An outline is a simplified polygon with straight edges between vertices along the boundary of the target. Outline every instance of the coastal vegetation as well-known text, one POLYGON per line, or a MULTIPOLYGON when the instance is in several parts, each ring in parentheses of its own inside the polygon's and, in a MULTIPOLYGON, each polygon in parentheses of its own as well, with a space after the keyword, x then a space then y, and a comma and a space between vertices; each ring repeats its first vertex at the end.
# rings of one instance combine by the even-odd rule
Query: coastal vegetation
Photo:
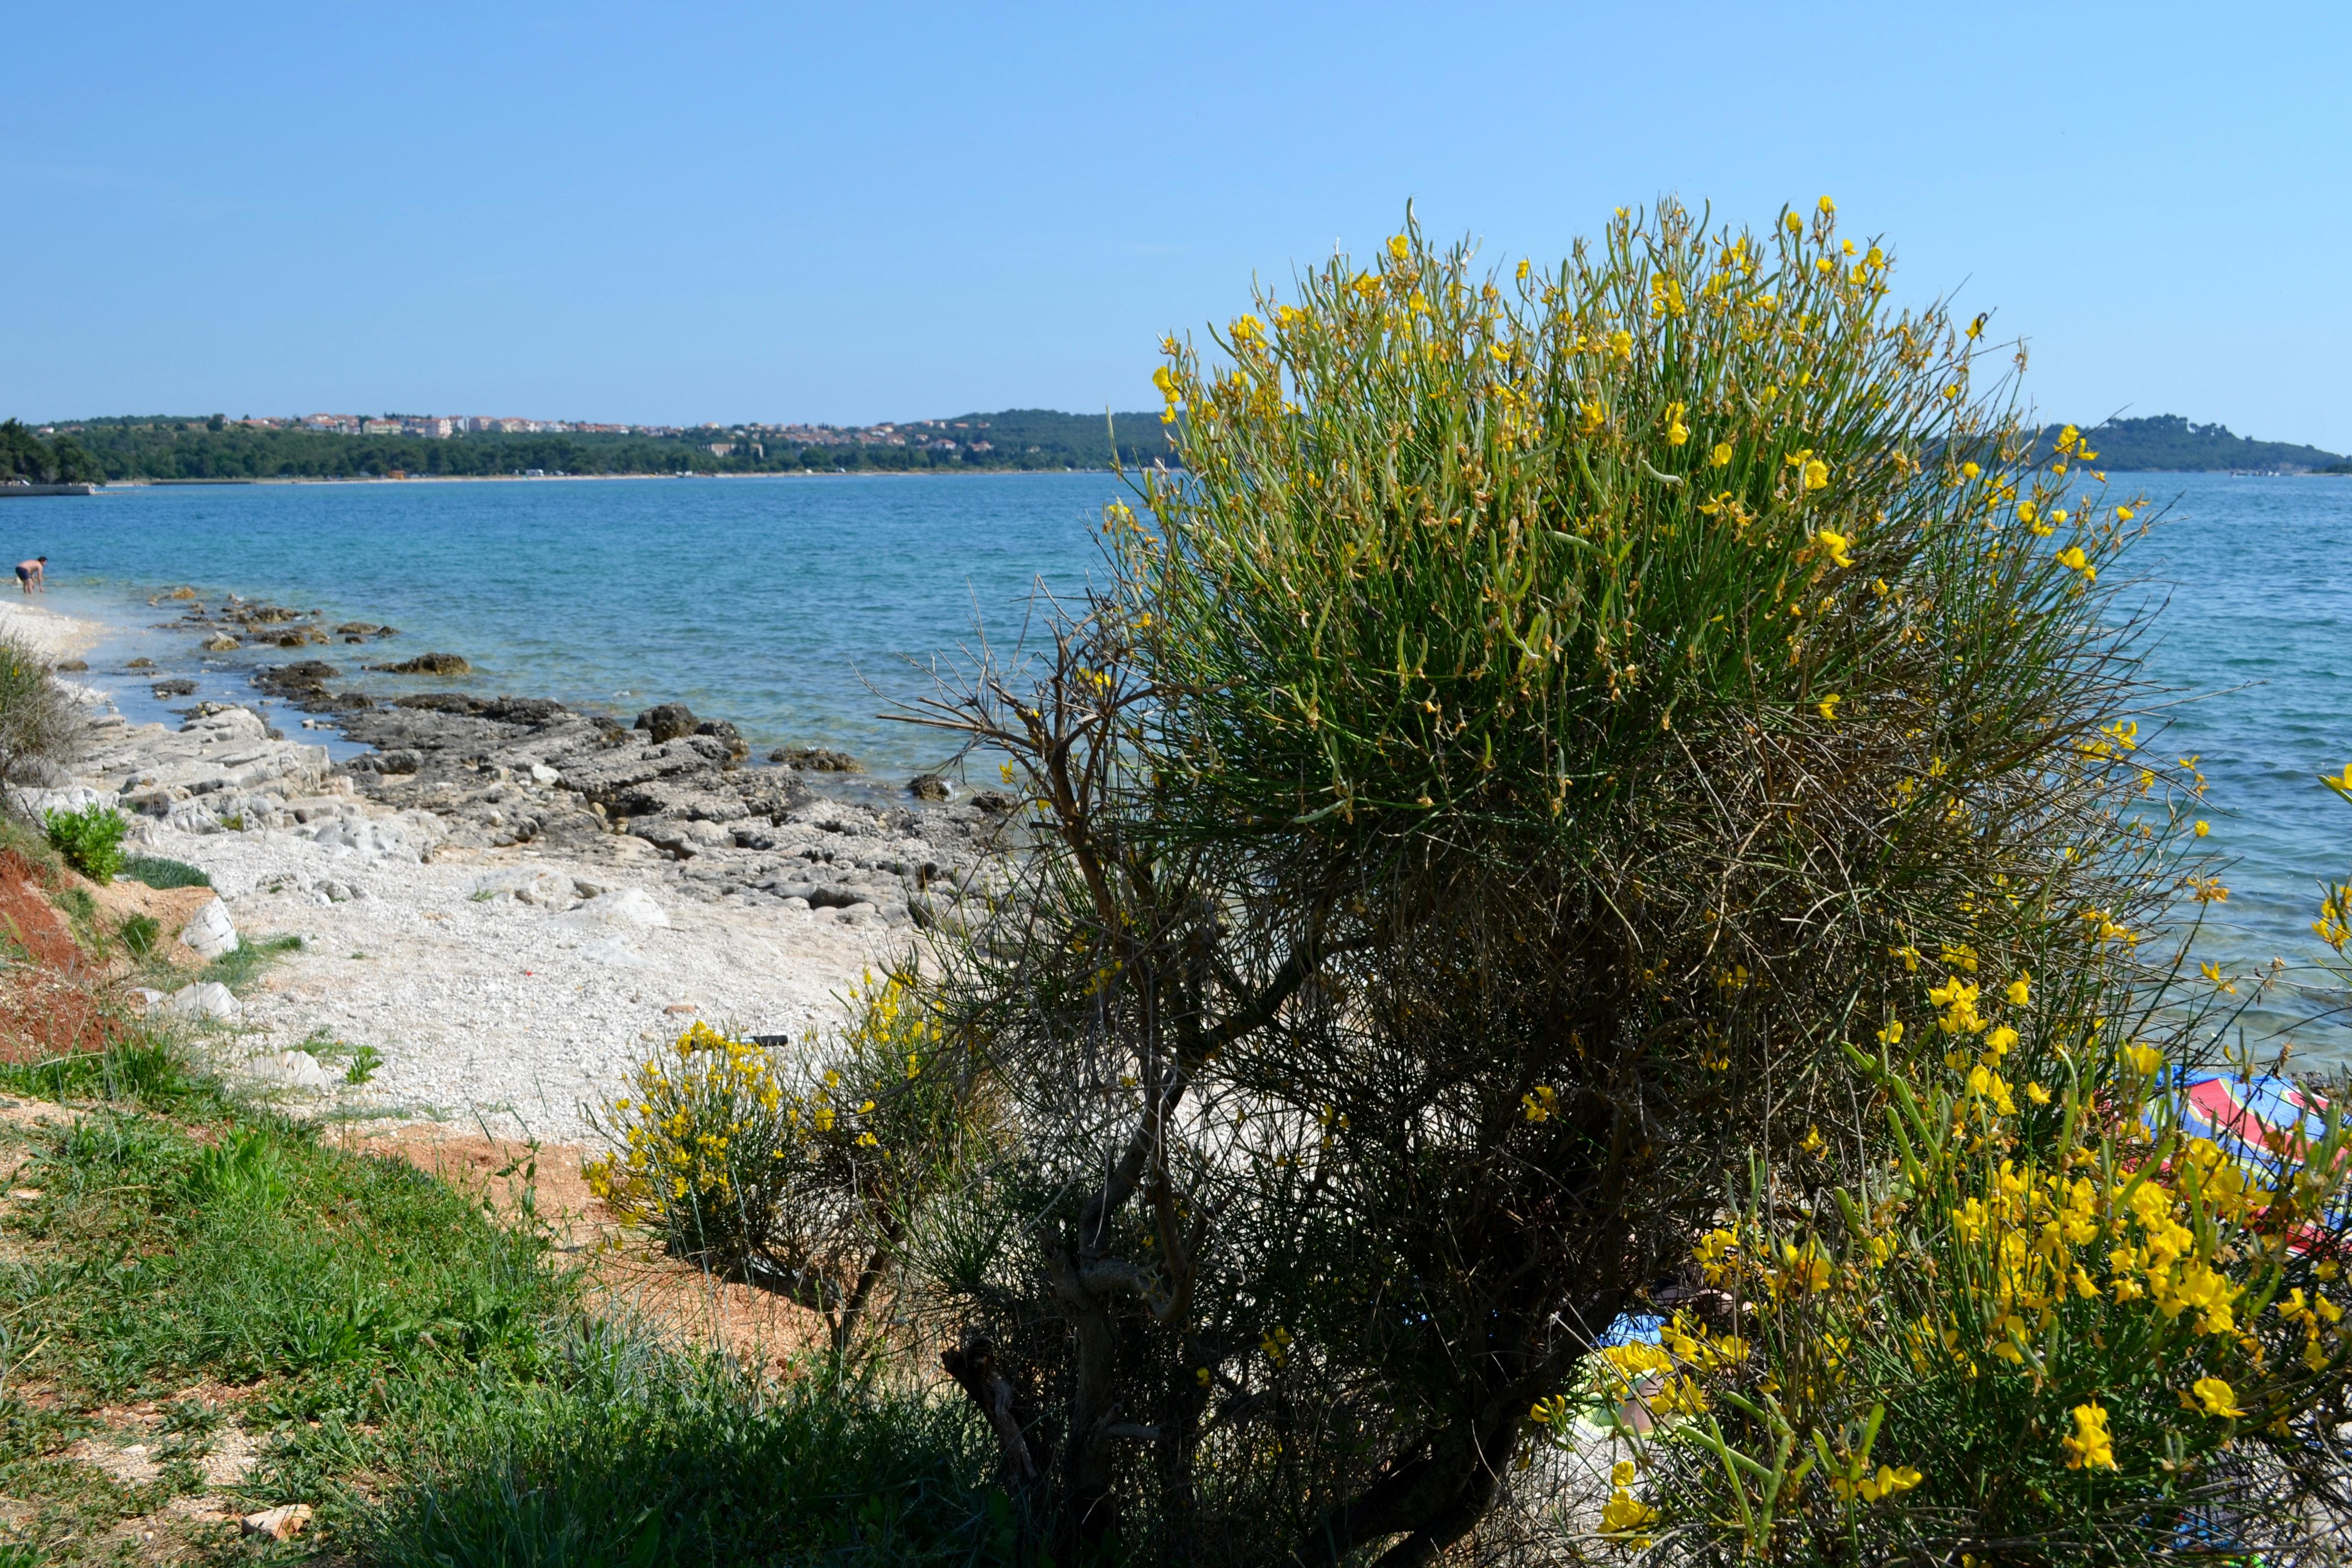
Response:
POLYGON ((257 426, 212 418, 157 416, 80 420, 57 438, 95 479, 170 480, 368 478, 399 473, 423 477, 492 477, 528 473, 585 475, 1040 470, 1145 466, 1170 454, 1166 433, 1155 414, 1081 416, 1041 410, 1009 410, 898 426, 887 437, 861 430, 823 431, 824 439, 787 438, 758 430, 719 426, 688 429, 672 435, 480 432, 441 437, 392 435, 351 435, 299 428, 257 426))
MULTIPOLYGON (((985 1429, 956 1405, 821 1356, 771 1377, 617 1294, 601 1247, 583 1256, 539 1205, 535 1151, 519 1147, 496 1201, 350 1140, 350 1129, 289 1116, 199 1065, 222 1041, 209 1025, 121 1006, 104 977, 129 952, 132 979, 248 988, 291 938, 263 939, 173 980, 145 916, 113 922, 74 884, 62 856, 18 823, 0 822, 9 900, 0 971, 0 1563, 49 1565, 328 1558, 383 1563, 1005 1563, 1012 1539, 1003 1502, 990 1500, 985 1429), (90 1027, 63 1048, 51 1036, 69 995, 90 1027)), ((344 1071, 357 1082, 377 1059, 361 1047, 344 1071)), ((194 868, 133 862, 165 883, 194 868)))
MULTIPOLYGON (((1368 267, 1335 258, 1199 346, 1171 338, 1160 380, 1183 460, 1106 516, 1108 585, 1045 611, 1050 636, 1029 658, 971 664, 909 714, 998 761, 1035 835, 1020 891, 977 930, 943 925, 900 976, 1001 1129, 976 1146, 876 1138, 875 1158, 950 1173, 896 1209, 895 1299, 864 1354, 930 1351, 992 1431, 1022 1555, 1040 1561, 1426 1563, 1433 1559, 2084 1563, 2296 1550, 2335 1530, 2352 1352, 2331 1298, 2347 1241, 2338 1120, 2251 1164, 2185 1132, 2177 1075, 2224 1058, 2211 987, 2182 976, 2178 936, 2222 889, 2191 826, 2203 780, 2149 745, 2136 624, 2116 598, 2143 503, 2104 494, 2078 431, 2039 448, 1975 323, 1892 306, 1885 248, 1843 236, 1827 198, 1760 233, 1702 230, 1677 206, 1618 219, 1557 268, 1486 271, 1407 226, 1368 267)), ((736 1122, 679 1115, 667 1159, 728 1138, 736 1122)), ((838 1186, 796 1223, 848 1213, 838 1186)))
MULTIPOLYGON (((2131 418, 2113 418, 2086 430, 2086 438, 2096 450, 2101 467, 2126 471, 2342 471, 2347 461, 2344 457, 2305 445, 2263 440, 2235 435, 2221 424, 2198 425, 2177 414, 2131 418)), ((2035 434, 2039 450, 2053 451, 2063 427, 2048 425, 2035 434)))
POLYGON ((0 1127, 0 1161, 14 1171, 0 1304, 11 1331, 9 1380, 0 1402, 0 1490, 9 1499, 8 1548, 39 1563, 242 1560, 238 1515, 299 1502, 307 1527, 294 1545, 384 1564, 992 1561, 982 1453, 960 1412, 825 1370, 762 1388, 715 1357, 668 1344, 655 1324, 593 1309, 586 1283, 527 1205, 505 1215, 398 1160, 348 1152, 307 1126, 226 1094, 167 1038, 134 1033, 104 1053, 0 1071, 0 1091, 76 1105, 47 1124, 0 1127))
MULTIPOLYGON (((2227 890, 2206 854, 2198 762, 2165 755, 2130 573, 2146 503, 2105 489, 2097 437, 2030 428, 1983 323, 1895 305, 1887 247, 1845 234, 1826 196, 1758 232, 1625 211, 1559 264, 1488 268, 1407 223, 1367 264, 1335 257, 1199 342, 1167 340, 1152 428, 1175 447, 1103 516, 1104 574, 1082 598, 1042 598, 1024 648, 980 640, 905 717, 965 747, 1004 837, 961 900, 924 893, 914 945, 803 1041, 693 1025, 651 1048, 604 1115, 590 1188, 700 1291, 752 1286, 804 1311, 802 1353, 783 1364, 690 1347, 598 1283, 625 1237, 573 1237, 539 1205, 540 1150, 516 1151, 500 1199, 349 1148, 194 1068, 202 1024, 94 1010, 97 1047, 1 1068, 2 1115, 1 1540, 43 1562, 237 1554, 236 1507, 304 1504, 305 1550, 383 1564, 786 1563, 1135 1563, 2319 1562, 2344 1537, 2352 1344, 2342 1320, 2352 1146, 2330 1085, 2284 1133, 2200 1136, 2189 1075, 2248 1085, 2225 976, 2188 973, 2186 937, 2227 890)), ((73 919, 72 952, 0 950, 0 980, 160 963, 152 918, 105 925, 55 842, 10 825, 2 846, 73 919)), ((244 942, 201 978, 247 987, 284 939, 244 942)), ((2330 880, 2315 931, 2341 959, 2352 892, 2330 880)), ((683 710, 648 710, 648 731, 728 747, 683 710)), ((194 886, 195 868, 134 860, 121 874, 194 886)))
POLYGON ((79 873, 100 884, 110 880, 124 862, 121 847, 130 823, 117 809, 93 804, 76 810, 50 809, 44 814, 44 828, 49 844, 79 873))
MULTIPOLYGON (((70 759, 79 745, 79 722, 71 703, 51 679, 47 662, 18 638, 0 634, 0 797, 17 786, 47 783, 58 766, 70 759)), ((5 800, 0 800, 0 816, 9 809, 5 800)))
POLYGON ((37 484, 89 482, 106 478, 103 465, 68 434, 46 440, 13 417, 0 423, 0 484, 17 479, 37 484))
MULTIPOLYGON (((201 480, 507 476, 528 473, 586 475, 697 473, 1032 471, 1120 467, 1139 470, 1179 456, 1156 414, 1109 415, 1115 445, 1103 416, 1007 410, 887 426, 824 429, 822 439, 782 436, 768 428, 712 426, 663 434, 475 432, 445 437, 345 434, 285 426, 257 426, 210 416, 130 416, 79 421, 48 442, 14 420, 0 426, 0 479, 13 474, 33 480, 201 480)), ((2087 430, 2102 467, 2121 471, 2341 471, 2347 458, 2309 446, 2260 440, 2170 415, 2111 420, 2087 430)), ((2065 426, 2050 425, 2033 433, 2037 451, 2047 454, 2065 426)))

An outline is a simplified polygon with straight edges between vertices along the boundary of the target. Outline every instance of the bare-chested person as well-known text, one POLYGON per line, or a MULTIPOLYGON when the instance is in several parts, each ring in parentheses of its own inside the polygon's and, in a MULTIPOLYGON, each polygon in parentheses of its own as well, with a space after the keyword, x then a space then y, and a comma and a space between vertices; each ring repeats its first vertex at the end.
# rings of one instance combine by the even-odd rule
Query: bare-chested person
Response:
POLYGON ((37 586, 45 589, 45 566, 47 559, 46 554, 17 563, 14 570, 22 592, 27 595, 33 593, 37 586))

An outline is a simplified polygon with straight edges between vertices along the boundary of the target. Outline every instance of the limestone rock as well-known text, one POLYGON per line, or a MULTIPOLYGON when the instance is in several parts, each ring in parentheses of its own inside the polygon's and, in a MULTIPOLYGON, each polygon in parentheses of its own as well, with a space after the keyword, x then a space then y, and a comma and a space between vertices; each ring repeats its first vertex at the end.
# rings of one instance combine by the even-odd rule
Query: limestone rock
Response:
POLYGON ((310 1053, 300 1049, 286 1049, 263 1058, 251 1065, 256 1076, 274 1084, 302 1090, 320 1091, 331 1089, 335 1079, 310 1053))
POLYGON ((239 940, 227 907, 219 898, 215 897, 192 915, 179 933, 179 940, 204 959, 210 960, 220 958, 236 948, 239 940))
POLYGON ((738 762, 749 757, 750 745, 742 737, 737 726, 727 721, 704 721, 696 726, 694 733, 720 741, 728 747, 730 760, 738 762))
POLYGON ((172 994, 166 1005, 170 1012, 182 1016, 226 1020, 239 1016, 242 1005, 226 985, 216 982, 201 982, 190 984, 172 994))
POLYGON ((301 1533, 312 1521, 313 1510, 310 1504, 295 1503, 246 1515, 241 1520, 242 1534, 252 1537, 263 1537, 280 1542, 289 1540, 301 1533))

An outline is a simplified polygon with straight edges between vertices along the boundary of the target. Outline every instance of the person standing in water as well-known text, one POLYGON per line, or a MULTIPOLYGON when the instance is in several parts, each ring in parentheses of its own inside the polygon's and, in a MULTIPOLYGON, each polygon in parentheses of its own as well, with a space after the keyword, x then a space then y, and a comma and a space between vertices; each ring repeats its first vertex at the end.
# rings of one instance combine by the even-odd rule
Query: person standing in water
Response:
POLYGON ((22 592, 27 595, 33 593, 37 584, 45 589, 45 565, 47 559, 46 554, 16 563, 15 572, 22 592))

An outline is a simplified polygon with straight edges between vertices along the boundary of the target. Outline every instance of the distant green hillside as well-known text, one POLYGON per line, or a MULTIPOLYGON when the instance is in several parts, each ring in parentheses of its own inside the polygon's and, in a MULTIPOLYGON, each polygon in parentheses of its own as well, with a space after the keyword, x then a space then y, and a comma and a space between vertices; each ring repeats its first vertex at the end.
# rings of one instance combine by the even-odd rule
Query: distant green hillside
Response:
MULTIPOLYGON (((2168 471, 2274 470, 2278 471, 2343 470, 2346 458, 2308 446, 2259 440, 2235 435, 2221 425, 2196 425, 2178 414, 2113 420, 2086 431, 2086 442, 2097 455, 2096 465, 2109 470, 2168 471)), ((2040 431, 2040 448, 2046 452, 2063 426, 2052 425, 2040 431)))
MULTIPOLYGON (((1040 410, 1009 410, 866 427, 743 426, 702 427, 661 433, 470 433, 442 437, 411 435, 353 435, 302 428, 248 426, 213 416, 119 416, 59 423, 58 447, 82 454, 105 479, 164 480, 362 478, 391 475, 485 477, 532 472, 576 475, 828 471, 881 472, 1103 468, 1112 466, 1113 448, 1105 416, 1040 410)), ((1156 412, 1116 415, 1118 458, 1131 468, 1169 455, 1166 429, 1156 412)))
POLYGON ((48 442, 14 418, 0 423, 0 483, 17 479, 35 484, 85 482, 103 478, 102 467, 68 435, 48 442))

